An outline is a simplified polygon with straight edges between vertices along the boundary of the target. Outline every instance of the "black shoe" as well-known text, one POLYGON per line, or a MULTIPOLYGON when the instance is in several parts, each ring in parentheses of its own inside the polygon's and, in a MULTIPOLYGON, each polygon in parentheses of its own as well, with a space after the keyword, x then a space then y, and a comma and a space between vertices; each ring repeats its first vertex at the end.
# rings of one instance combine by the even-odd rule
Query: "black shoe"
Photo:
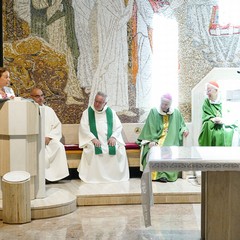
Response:
POLYGON ((58 181, 50 181, 46 179, 45 180, 45 184, 55 184, 60 182, 58 181))
POLYGON ((52 182, 46 179, 45 180, 45 184, 51 184, 52 182))
POLYGON ((160 182, 167 183, 168 181, 166 177, 161 177, 159 180, 160 182))

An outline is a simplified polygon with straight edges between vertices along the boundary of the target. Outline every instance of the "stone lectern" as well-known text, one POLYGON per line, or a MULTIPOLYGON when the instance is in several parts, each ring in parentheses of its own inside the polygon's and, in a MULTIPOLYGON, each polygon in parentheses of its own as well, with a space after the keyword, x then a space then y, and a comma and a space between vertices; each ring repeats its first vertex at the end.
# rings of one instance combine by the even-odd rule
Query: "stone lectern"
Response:
MULTIPOLYGON (((26 100, 8 100, 0 103, 0 169, 0 178, 8 172, 13 171, 25 171, 29 173, 31 177, 30 182, 30 191, 31 199, 35 199, 38 194, 39 188, 46 183, 40 183, 39 178, 39 173, 44 171, 39 168, 39 143, 40 139, 39 134, 41 131, 41 121, 39 113, 39 109, 38 105, 33 102, 26 100)), ((44 175, 40 178, 44 179, 44 175)))

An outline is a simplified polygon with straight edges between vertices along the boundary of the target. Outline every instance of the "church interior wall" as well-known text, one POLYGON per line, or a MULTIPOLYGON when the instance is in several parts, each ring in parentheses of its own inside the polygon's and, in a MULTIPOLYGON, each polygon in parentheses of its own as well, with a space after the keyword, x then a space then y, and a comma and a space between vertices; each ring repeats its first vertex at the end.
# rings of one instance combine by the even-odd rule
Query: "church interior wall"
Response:
POLYGON ((95 1, 73 1, 64 0, 54 2, 30 0, 26 1, 8 0, 3 0, 3 54, 4 66, 9 67, 13 90, 19 96, 28 98, 32 88, 39 87, 43 90, 48 105, 54 109, 63 124, 78 124, 83 111, 93 99, 95 92, 99 90, 107 92, 111 100, 110 105, 117 113, 123 123, 137 123, 145 120, 140 117, 150 110, 150 105, 144 106, 145 102, 142 96, 146 95, 146 100, 150 93, 145 89, 146 80, 145 76, 149 73, 150 69, 142 72, 145 63, 145 68, 150 66, 143 60, 151 55, 147 48, 141 49, 143 42, 140 42, 141 36, 143 41, 149 41, 151 35, 144 35, 152 24, 141 20, 152 18, 151 11, 155 14, 161 14, 167 18, 174 18, 178 21, 179 39, 179 67, 178 71, 179 91, 179 107, 184 117, 186 122, 191 122, 191 90, 215 67, 238 67, 240 58, 238 29, 223 28, 216 22, 218 11, 218 1, 208 1, 204 0, 192 1, 155 1, 139 0, 111 1, 107 0, 95 1), (144 54, 140 55, 140 49, 144 54), (147 25, 143 27, 143 22, 147 25))

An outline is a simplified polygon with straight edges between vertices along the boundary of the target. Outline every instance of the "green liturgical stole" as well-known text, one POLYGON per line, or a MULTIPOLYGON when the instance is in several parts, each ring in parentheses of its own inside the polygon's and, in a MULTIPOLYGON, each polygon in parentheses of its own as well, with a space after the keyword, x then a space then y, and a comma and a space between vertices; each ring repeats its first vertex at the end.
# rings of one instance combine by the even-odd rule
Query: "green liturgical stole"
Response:
MULTIPOLYGON (((93 133, 96 138, 98 139, 98 135, 96 125, 95 114, 94 110, 90 107, 88 109, 89 124, 91 133, 93 133)), ((112 110, 108 107, 106 110, 106 115, 108 127, 107 136, 107 140, 111 137, 113 128, 113 117, 112 110)), ((108 146, 109 150, 109 155, 116 155, 116 147, 114 146, 108 146)), ((95 145, 95 155, 102 154, 102 148, 100 147, 96 147, 95 145)))

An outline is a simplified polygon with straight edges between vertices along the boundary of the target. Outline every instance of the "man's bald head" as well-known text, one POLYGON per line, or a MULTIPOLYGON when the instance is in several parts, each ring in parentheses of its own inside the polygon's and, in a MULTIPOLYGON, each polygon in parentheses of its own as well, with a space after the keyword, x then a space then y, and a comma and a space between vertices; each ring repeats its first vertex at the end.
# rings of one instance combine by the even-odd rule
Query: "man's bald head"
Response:
POLYGON ((37 88, 34 88, 32 89, 30 95, 31 93, 31 98, 37 103, 41 106, 43 105, 45 101, 44 96, 44 95, 41 89, 37 88))

